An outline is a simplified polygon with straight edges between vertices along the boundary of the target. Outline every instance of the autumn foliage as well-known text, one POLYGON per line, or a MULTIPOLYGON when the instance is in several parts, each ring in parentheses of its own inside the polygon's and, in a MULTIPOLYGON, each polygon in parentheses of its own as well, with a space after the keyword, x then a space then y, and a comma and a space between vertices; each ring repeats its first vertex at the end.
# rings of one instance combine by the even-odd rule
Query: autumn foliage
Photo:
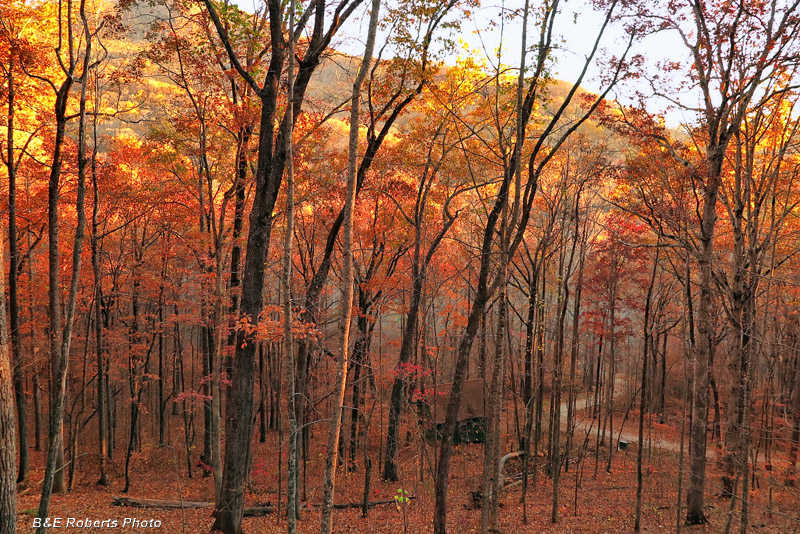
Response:
POLYGON ((252 6, 218 1, 0 0, 0 103, 3 107, 0 178, 4 304, 0 318, 0 533, 46 531, 45 517, 122 522, 133 516, 160 521, 162 532, 528 532, 729 531, 792 532, 799 529, 800 402, 798 73, 800 6, 797 1, 594 1, 580 7, 600 22, 579 29, 593 35, 573 79, 557 74, 569 6, 554 0, 494 8, 474 1, 269 0, 252 6), (503 34, 496 51, 480 38, 503 34), (465 417, 464 405, 483 407, 465 417))

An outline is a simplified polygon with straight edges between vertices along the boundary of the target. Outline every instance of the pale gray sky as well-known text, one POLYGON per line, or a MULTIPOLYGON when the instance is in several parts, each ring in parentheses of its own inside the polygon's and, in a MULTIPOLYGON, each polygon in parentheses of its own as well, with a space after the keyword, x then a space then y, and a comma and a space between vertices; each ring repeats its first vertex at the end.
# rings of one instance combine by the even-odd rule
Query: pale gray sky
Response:
MULTIPOLYGON (((461 39, 471 49, 490 57, 491 62, 496 62, 498 48, 502 43, 502 63, 514 67, 519 66, 522 17, 507 22, 500 28, 501 12, 522 8, 525 0, 489 0, 472 12, 470 19, 462 20, 460 34, 450 36, 455 40, 461 39)), ((603 21, 603 14, 593 10, 588 0, 562 0, 561 12, 556 23, 556 32, 559 36, 554 73, 556 78, 570 82, 577 80, 583 66, 585 58, 590 52, 603 21)), ((663 33, 646 38, 637 44, 634 52, 645 56, 648 64, 654 66, 658 60, 690 61, 685 48, 674 34, 663 33)), ((627 41, 627 35, 620 24, 611 24, 600 42, 601 52, 592 64, 582 84, 586 89, 596 92, 601 89, 602 64, 597 61, 604 55, 621 55, 627 41)), ((355 55, 361 55, 366 31, 366 10, 368 1, 341 31, 334 46, 340 51, 355 55)), ((630 102, 629 96, 636 88, 646 94, 650 92, 644 81, 638 81, 631 85, 619 87, 614 96, 625 104, 630 102)), ((683 122, 692 122, 692 117, 683 115, 677 110, 667 115, 668 124, 674 127, 683 122)), ((243 9, 251 13, 263 0, 232 0, 243 9)), ((446 61, 452 64, 465 50, 458 48, 445 53, 446 61)), ((663 112, 667 103, 653 99, 649 106, 653 112, 663 112)), ((532 44, 537 35, 532 18, 529 22, 528 44, 532 44)), ((531 0, 531 17, 535 16, 538 1, 531 0)), ((380 47, 385 38, 385 33, 382 40, 379 34, 376 48, 380 47)))

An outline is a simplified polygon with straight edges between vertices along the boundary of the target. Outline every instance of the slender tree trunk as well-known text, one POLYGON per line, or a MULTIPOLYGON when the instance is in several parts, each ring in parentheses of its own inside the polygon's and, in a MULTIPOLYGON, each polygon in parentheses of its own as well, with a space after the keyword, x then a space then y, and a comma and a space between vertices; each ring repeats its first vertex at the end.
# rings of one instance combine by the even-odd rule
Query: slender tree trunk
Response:
POLYGON ((610 355, 608 385, 609 392, 607 401, 608 409, 607 413, 609 434, 608 457, 606 468, 607 473, 611 473, 614 445, 614 405, 616 370, 616 314, 617 280, 617 274, 613 273, 610 292, 610 322, 609 349, 610 355))
POLYGON ((41 443, 41 419, 42 415, 41 410, 40 396, 39 371, 35 370, 33 377, 33 384, 34 416, 34 447, 36 451, 41 451, 42 448, 41 443))
POLYGON ((545 338, 546 306, 546 267, 543 260, 541 267, 541 288, 540 292, 541 296, 538 306, 538 320, 536 338, 536 410, 534 427, 533 450, 533 486, 538 487, 539 455, 543 424, 544 377, 545 375, 544 363, 545 359, 545 349, 544 342, 545 338))
MULTIPOLYGON (((206 296, 202 295, 201 312, 204 323, 199 329, 199 342, 202 361, 202 373, 203 381, 202 385, 203 401, 203 448, 200 458, 203 476, 207 477, 213 473, 211 466, 213 462, 213 417, 212 398, 214 394, 210 378, 212 374, 213 354, 212 328, 207 323, 210 315, 206 296)), ((205 288, 200 291, 206 292, 205 288)))
POLYGON ((666 378, 667 374, 666 367, 666 359, 668 336, 668 332, 665 332, 662 342, 661 359, 660 391, 659 406, 659 424, 665 424, 665 407, 666 385, 666 378))
MULTIPOLYGON (((130 462, 137 445, 137 441, 139 425, 140 401, 144 378, 144 371, 139 360, 142 355, 134 353, 134 345, 139 344, 139 319, 140 315, 139 306, 139 283, 135 269, 132 274, 133 281, 132 296, 132 326, 129 335, 129 363, 128 374, 130 393, 130 421, 128 445, 126 450, 124 474, 125 485, 121 493, 127 493, 130 488, 130 462)), ((141 264, 141 258, 137 258, 137 264, 141 264)))
POLYGON ((18 426, 18 449, 19 457, 17 482, 21 483, 27 479, 29 467, 27 417, 27 400, 25 395, 19 324, 18 280, 19 270, 19 256, 16 220, 16 173, 17 167, 14 155, 15 82, 14 77, 15 66, 12 52, 7 69, 7 97, 8 103, 6 161, 9 184, 8 206, 9 268, 8 288, 9 292, 9 303, 8 314, 12 352, 13 382, 17 410, 16 419, 18 426))
MULTIPOLYGON (((161 299, 158 304, 158 310, 157 314, 159 326, 158 339, 158 367, 157 408, 158 430, 158 447, 163 448, 165 444, 166 422, 166 404, 165 397, 166 383, 164 363, 164 345, 165 337, 163 332, 164 316, 164 303, 161 299)), ((162 296, 164 291, 162 278, 160 293, 162 296)))
MULTIPOLYGON (((287 477, 287 530, 289 534, 297 534, 296 522, 299 516, 299 479, 298 456, 298 421, 296 407, 296 380, 297 366, 292 329, 293 316, 292 303, 292 247, 295 219, 294 147, 291 131, 285 136, 287 184, 286 234, 284 238, 283 265, 281 280, 284 349, 287 362, 286 366, 287 404, 289 431, 287 477)), ((287 100, 293 103, 294 95, 295 44, 294 37, 289 36, 288 83, 287 100)), ((289 0, 289 28, 293 28, 296 14, 296 0, 289 0)), ((287 122, 291 124, 294 120, 294 110, 292 106, 287 106, 287 122)))
POLYGON ((704 204, 702 214, 700 247, 698 258, 700 277, 700 294, 697 315, 698 337, 694 352, 694 381, 692 417, 690 436, 690 483, 688 493, 687 524, 701 524, 707 522, 704 509, 704 497, 706 462, 708 407, 708 386, 709 364, 714 333, 712 277, 713 242, 716 219, 717 194, 720 181, 719 173, 712 171, 708 177, 703 199, 704 204))
POLYGON ((644 420, 646 408, 648 385, 648 367, 651 330, 650 323, 651 301, 656 278, 659 249, 657 245, 656 254, 653 263, 652 275, 648 289, 645 302, 642 343, 643 343, 642 383, 640 397, 640 409, 638 430, 637 471, 636 514, 634 528, 635 532, 641 532, 641 513, 643 490, 643 471, 642 464, 644 448, 644 420))
MULTIPOLYGON (((505 348, 504 337, 506 325, 506 294, 505 281, 500 287, 497 304, 498 310, 498 318, 496 327, 490 380, 486 438, 484 446, 483 498, 481 509, 481 533, 486 534, 489 530, 496 531, 497 507, 499 500, 497 480, 498 476, 500 442, 502 433, 501 428, 503 373, 503 361, 505 357, 505 348)), ((502 262, 499 277, 507 276, 507 264, 502 262)))
POLYGON ((499 218, 507 202, 511 175, 507 173, 503 180, 492 210, 487 218, 481 250, 481 263, 477 286, 468 316, 466 328, 458 347, 454 375, 443 429, 436 474, 435 486, 434 534, 445 534, 447 510, 446 500, 453 440, 464 381, 469 364, 469 355, 485 308, 494 288, 489 285, 490 251, 499 218))
POLYGON ((353 222, 356 193, 356 187, 361 87, 371 65, 380 8, 380 0, 372 0, 367 40, 361 64, 353 86, 351 105, 348 156, 348 167, 344 214, 343 232, 342 301, 339 322, 339 344, 337 358, 336 386, 328 440, 328 448, 325 459, 325 468, 323 484, 321 534, 327 534, 332 531, 332 509, 335 484, 337 447, 340 433, 347 374, 350 328, 353 299, 353 222))
MULTIPOLYGON (((554 380, 552 397, 553 417, 551 428, 551 456, 550 461, 551 475, 553 482, 553 490, 551 516, 551 522, 555 524, 558 520, 559 494, 559 485, 561 465, 560 433, 561 419, 561 407, 563 372, 563 360, 565 340, 565 330, 566 316, 569 300, 569 281, 571 277, 575 253, 578 246, 580 221, 579 212, 581 192, 579 188, 575 200, 575 205, 573 213, 574 221, 574 229, 570 253, 567 261, 560 275, 561 283, 559 290, 556 342, 554 354, 554 380)), ((567 164, 567 173, 569 173, 569 164, 567 164)))
MULTIPOLYGON (((368 376, 365 366, 368 360, 372 334, 375 323, 368 318, 369 304, 363 290, 359 288, 360 309, 357 320, 358 338, 354 346, 353 363, 354 368, 353 372, 352 405, 350 412, 350 437, 348 458, 351 468, 355 466, 358 442, 359 422, 365 420, 361 406, 365 401, 365 388, 361 383, 366 383, 368 376)), ((361 425, 366 433, 366 424, 361 425)))
MULTIPOLYGON (((580 338, 579 327, 582 292, 586 248, 585 233, 581 241, 579 253, 579 263, 576 284, 575 283, 576 290, 573 302, 572 321, 571 346, 569 387, 567 424, 567 439, 565 451, 566 456, 565 465, 565 472, 569 471, 569 464, 575 428, 576 394, 577 396, 575 380, 578 352, 580 345, 580 338)), ((577 226, 578 211, 576 208, 576 224, 577 226)))
POLYGON ((534 329, 537 315, 537 304, 538 270, 535 265, 531 267, 530 279, 528 285, 528 311, 526 323, 525 360, 525 371, 523 391, 523 399, 525 403, 525 427, 520 446, 524 454, 522 460, 523 468, 522 491, 521 501, 523 505, 523 524, 527 524, 527 496, 529 476, 534 410, 534 401, 532 385, 534 370, 533 366, 534 360, 533 348, 536 333, 534 329))
POLYGON ((383 475, 384 479, 394 481, 398 480, 396 465, 396 459, 399 440, 399 424, 402 405, 405 395, 407 380, 403 366, 409 362, 415 353, 420 310, 427 269, 439 245, 456 218, 445 215, 445 222, 428 247, 423 258, 422 252, 423 222, 430 184, 436 171, 431 169, 431 155, 430 151, 423 175, 418 187, 414 213, 414 243, 411 261, 412 283, 410 300, 402 328, 402 339, 392 387, 387 434, 387 444, 383 475))
MULTIPOLYGON (((793 399, 792 421, 793 421, 790 444, 789 457, 789 465, 785 479, 785 484, 794 487, 798 485, 796 480, 798 457, 798 449, 800 449, 800 362, 796 359, 795 363, 794 382, 792 397, 793 399)), ((798 354, 797 339, 797 337, 793 349, 796 355, 798 354)))
POLYGON ((93 122, 94 149, 92 155, 92 187, 93 197, 91 235, 91 259, 95 286, 94 291, 95 306, 94 311, 94 328, 97 371, 97 404, 98 426, 98 451, 99 477, 98 484, 106 487, 109 483, 106 470, 106 460, 108 456, 107 418, 106 397, 106 368, 103 339, 103 314, 104 298, 102 288, 102 278, 100 266, 99 217, 100 196, 96 168, 97 134, 97 113, 99 106, 97 95, 97 80, 95 75, 95 100, 93 122))
MULTIPOLYGON (((7 534, 12 534, 16 533, 17 513, 17 492, 15 480, 16 466, 15 441, 15 423, 12 368, 7 332, 6 316, 5 307, 0 304, 0 532, 7 534)), ((0 294, 4 293, 4 270, 0 268, 0 294)), ((2 232, 0 229, 0 266, 3 262, 2 232)))
POLYGON ((213 332, 213 346, 211 366, 211 386, 212 396, 211 403, 212 425, 212 464, 214 480, 215 503, 219 503, 221 493, 222 477, 221 439, 222 430, 221 425, 222 396, 220 375, 222 371, 222 362, 223 345, 222 332, 224 308, 223 303, 224 296, 223 283, 223 245, 221 236, 223 231, 224 215, 224 210, 220 218, 219 229, 220 233, 214 236, 216 265, 215 266, 214 308, 213 319, 214 323, 213 332))
MULTIPOLYGON (((71 56, 68 69, 64 69, 65 79, 56 94, 55 109, 56 129, 51 170, 48 183, 48 231, 49 245, 48 258, 49 280, 49 338, 52 380, 48 450, 38 516, 48 517, 52 490, 64 491, 63 452, 63 413, 67 390, 67 374, 73 322, 80 276, 81 256, 85 226, 85 181, 87 164, 86 151, 86 96, 93 38, 89 28, 82 1, 80 10, 85 48, 82 60, 82 84, 79 109, 78 144, 78 177, 76 207, 77 220, 72 255, 72 271, 64 317, 62 323, 59 235, 58 227, 59 219, 58 203, 63 156, 62 152, 67 120, 67 105, 71 87, 76 80, 75 73, 77 61, 71 56)), ((46 527, 37 528, 37 534, 44 534, 46 527)), ((67 24, 73 24, 70 12, 67 17, 67 24)))
MULTIPOLYGON (((55 484, 58 477, 57 461, 63 445, 62 433, 63 421, 63 413, 66 391, 67 359, 61 351, 62 331, 60 259, 58 224, 59 220, 58 195, 62 161, 62 153, 66 124, 66 104, 72 81, 71 76, 62 85, 57 95, 56 106, 56 115, 57 119, 53 158, 48 188, 48 235, 49 247, 48 251, 49 287, 49 344, 51 364, 51 394, 47 456, 38 517, 47 517, 52 491, 63 486, 63 472, 60 478, 62 484, 55 484)), ((37 534, 44 534, 45 528, 40 528, 37 534)))

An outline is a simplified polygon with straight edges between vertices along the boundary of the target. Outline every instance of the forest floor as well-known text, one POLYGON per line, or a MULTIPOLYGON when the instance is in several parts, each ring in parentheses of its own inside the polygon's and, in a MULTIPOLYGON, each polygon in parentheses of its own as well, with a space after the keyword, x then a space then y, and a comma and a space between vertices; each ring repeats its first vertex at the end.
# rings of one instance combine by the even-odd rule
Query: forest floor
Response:
MULTIPOLYGON (((522 485, 508 486, 501 499, 500 522, 503 533, 633 533, 636 487, 636 427, 639 412, 629 412, 621 437, 630 443, 626 451, 614 450, 611 472, 606 472, 608 447, 602 444, 595 455, 596 429, 580 409, 574 447, 584 449, 579 465, 573 455, 568 472, 562 473, 559 494, 559 523, 551 524, 552 486, 540 460, 540 472, 535 485, 532 477, 527 499, 528 524, 523 524, 522 485)), ((370 501, 391 500, 401 488, 414 497, 404 508, 393 504, 374 506, 363 519, 359 508, 334 511, 334 531, 350 533, 426 533, 432 531, 434 447, 412 438, 401 452, 398 468, 402 482, 387 482, 380 479, 377 441, 369 445, 373 463, 370 501)), ((106 488, 95 486, 96 467, 83 457, 72 493, 52 496, 51 517, 117 521, 121 530, 125 518, 161 521, 161 528, 139 530, 175 534, 208 533, 212 522, 211 509, 160 510, 113 507, 112 496, 121 496, 124 458, 120 454, 112 464, 112 485, 106 488)), ((680 412, 670 414, 666 425, 648 424, 650 439, 646 441, 642 532, 676 532, 680 437, 680 412)), ((176 444, 159 449, 149 448, 133 456, 130 498, 196 501, 209 500, 213 493, 212 477, 202 478, 197 468, 192 479, 187 478, 185 453, 176 436, 176 444)), ((761 467, 756 471, 750 499, 748 532, 778 534, 800 532, 800 488, 785 487, 761 467)), ((480 510, 473 506, 472 492, 481 490, 483 455, 482 444, 455 446, 448 495, 448 531, 459 534, 480 532, 480 510)), ((254 443, 254 461, 247 499, 248 507, 278 503, 278 488, 285 492, 285 474, 278 474, 279 434, 270 432, 265 443, 254 443)), ((312 436, 312 449, 306 465, 304 504, 297 530, 302 533, 319 532, 320 515, 316 506, 321 500, 321 485, 326 433, 321 425, 312 436)), ((709 454, 706 493, 708 526, 680 528, 687 533, 724 533, 731 500, 720 497, 721 471, 709 454)), ((38 505, 44 453, 32 451, 31 480, 40 482, 19 492, 19 533, 31 532, 38 505)), ((336 503, 356 503, 362 501, 364 478, 360 451, 357 471, 338 470, 336 503)), ((243 529, 248 534, 285 532, 285 513, 264 516, 244 519, 243 529)), ((509 460, 505 470, 507 481, 521 472, 521 460, 509 460)), ((625 412, 615 413, 615 443, 625 412)), ((90 532, 108 529, 66 528, 56 532, 90 532)), ((687 468, 682 473, 684 492, 688 481, 687 468)), ((738 532, 738 514, 731 531, 738 532)), ((512 443, 512 436, 504 436, 506 443, 512 443)), ((688 465, 688 449, 683 464, 688 465)))

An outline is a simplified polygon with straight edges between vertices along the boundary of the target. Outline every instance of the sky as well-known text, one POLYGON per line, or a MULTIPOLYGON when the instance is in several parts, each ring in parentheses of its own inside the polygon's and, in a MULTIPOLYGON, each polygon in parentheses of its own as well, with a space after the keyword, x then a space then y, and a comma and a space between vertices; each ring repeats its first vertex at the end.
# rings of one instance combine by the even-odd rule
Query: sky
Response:
MULTIPOLYGON (((502 44, 501 55, 503 65, 519 66, 522 19, 518 17, 500 25, 500 12, 523 8, 525 0, 486 0, 461 23, 461 31, 449 36, 492 62, 497 62, 497 50, 502 44)), ((561 12, 557 18, 555 28, 558 46, 555 63, 552 68, 555 78, 569 82, 575 81, 579 76, 586 57, 591 51, 604 18, 603 13, 595 12, 588 0, 562 0, 561 12)), ((686 50, 676 35, 661 33, 647 38, 637 43, 634 52, 645 56, 649 65, 663 59, 690 61, 686 50)), ((366 8, 370 2, 364 2, 364 8, 357 11, 357 16, 350 19, 341 31, 333 47, 342 52, 354 55, 362 54, 367 22, 366 8)), ((629 38, 621 25, 610 25, 600 43, 601 55, 621 55, 629 38)), ((603 85, 599 78, 602 73, 602 65, 595 58, 583 81, 582 86, 591 92, 599 92, 603 85)), ((633 91, 651 92, 644 81, 634 82, 620 86, 611 97, 629 105, 633 91)), ((672 127, 692 121, 692 117, 674 110, 666 113, 666 123, 672 127)), ((252 12, 262 4, 262 0, 232 0, 243 10, 252 12)), ((445 62, 454 64, 459 56, 466 53, 463 47, 445 51, 445 62)), ((653 98, 648 104, 649 111, 658 113, 666 111, 666 102, 653 98)), ((528 43, 532 43, 538 35, 532 18, 529 22, 528 43)), ((378 49, 387 36, 379 34, 375 45, 378 49)), ((530 4, 532 16, 539 3, 533 0, 530 4)), ((529 53, 528 65, 532 59, 529 53)))

